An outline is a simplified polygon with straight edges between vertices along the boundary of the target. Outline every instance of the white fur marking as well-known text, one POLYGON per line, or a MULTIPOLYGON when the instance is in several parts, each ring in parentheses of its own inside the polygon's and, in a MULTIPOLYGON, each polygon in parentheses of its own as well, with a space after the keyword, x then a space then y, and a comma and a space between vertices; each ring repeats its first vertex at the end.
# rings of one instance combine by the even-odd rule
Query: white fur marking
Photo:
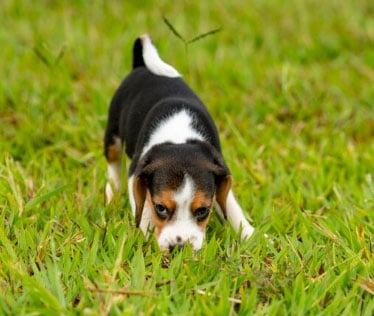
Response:
POLYGON ((204 137, 192 127, 193 118, 191 114, 189 114, 187 110, 182 110, 174 114, 162 121, 159 125, 153 132, 148 143, 144 147, 142 152, 142 156, 153 146, 161 143, 168 142, 179 144, 185 143, 187 140, 192 139, 204 140, 204 137))
POLYGON ((155 47, 152 43, 151 38, 146 34, 141 36, 143 57, 144 62, 148 70, 157 75, 169 77, 173 78, 182 76, 179 73, 175 68, 168 64, 163 61, 160 57, 155 47))
POLYGON ((174 194, 173 198, 176 203, 178 211, 176 214, 176 220, 179 221, 189 220, 192 218, 190 210, 190 205, 193 200, 195 192, 193 181, 188 175, 184 175, 184 180, 181 186, 174 194))
POLYGON ((173 198, 176 203, 177 207, 174 220, 163 228, 158 238, 158 242, 161 249, 168 249, 169 247, 177 244, 182 245, 188 241, 194 250, 197 250, 201 248, 204 238, 204 231, 197 224, 193 218, 190 210, 190 206, 195 193, 195 188, 192 180, 189 176, 185 176, 185 180, 179 189, 175 193, 173 198))

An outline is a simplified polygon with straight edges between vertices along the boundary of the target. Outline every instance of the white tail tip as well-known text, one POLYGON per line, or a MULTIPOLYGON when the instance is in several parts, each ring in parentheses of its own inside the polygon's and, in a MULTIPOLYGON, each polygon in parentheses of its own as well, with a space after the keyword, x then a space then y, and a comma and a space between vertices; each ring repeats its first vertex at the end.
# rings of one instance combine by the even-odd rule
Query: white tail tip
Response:
POLYGON ((176 69, 170 65, 164 62, 160 57, 155 46, 154 46, 150 37, 148 34, 140 35, 140 39, 142 43, 142 49, 143 47, 142 53, 144 62, 148 70, 155 74, 160 76, 164 76, 173 78, 177 77, 181 77, 180 73, 176 69))

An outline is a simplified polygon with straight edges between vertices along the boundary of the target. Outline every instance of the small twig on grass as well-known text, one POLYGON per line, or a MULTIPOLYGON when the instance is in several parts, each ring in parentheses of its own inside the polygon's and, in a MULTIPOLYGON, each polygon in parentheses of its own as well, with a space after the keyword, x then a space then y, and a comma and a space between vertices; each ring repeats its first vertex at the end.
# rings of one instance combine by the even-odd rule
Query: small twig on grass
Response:
POLYGON ((164 280, 166 281, 157 282, 155 285, 156 288, 161 287, 165 285, 168 285, 172 283, 172 280, 164 280))
POLYGON ((150 292, 141 291, 131 290, 127 290, 121 289, 123 290, 111 289, 104 289, 88 287, 86 288, 89 292, 98 293, 107 293, 120 295, 133 296, 145 296, 145 297, 154 295, 154 293, 150 292))
MULTIPOLYGON (((227 298, 229 302, 237 304, 241 304, 243 300, 231 297, 229 297, 227 298)), ((201 290, 197 290, 194 292, 201 295, 212 296, 212 294, 210 293, 205 292, 207 291, 201 290)), ((223 298, 218 295, 215 295, 221 299, 223 298)))

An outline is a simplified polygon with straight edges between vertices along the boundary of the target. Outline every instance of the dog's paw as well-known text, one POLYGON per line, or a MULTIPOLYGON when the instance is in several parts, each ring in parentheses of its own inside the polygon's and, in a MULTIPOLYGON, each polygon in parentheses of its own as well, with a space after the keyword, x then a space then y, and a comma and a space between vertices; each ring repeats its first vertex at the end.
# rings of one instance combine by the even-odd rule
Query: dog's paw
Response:
POLYGON ((241 232, 241 238, 242 240, 247 239, 249 239, 252 235, 254 231, 254 227, 253 227, 249 224, 247 224, 243 226, 241 232))

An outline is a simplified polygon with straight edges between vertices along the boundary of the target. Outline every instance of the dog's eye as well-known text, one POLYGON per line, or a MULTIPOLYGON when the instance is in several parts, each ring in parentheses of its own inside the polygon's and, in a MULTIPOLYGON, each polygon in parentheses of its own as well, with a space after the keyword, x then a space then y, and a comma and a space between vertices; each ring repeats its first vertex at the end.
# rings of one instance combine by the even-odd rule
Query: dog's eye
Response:
POLYGON ((155 204, 155 210, 158 217, 163 220, 167 219, 169 216, 169 212, 167 208, 164 205, 160 204, 155 204))
POLYGON ((210 209, 207 207, 201 207, 197 209, 196 209, 194 213, 194 218, 195 216, 196 220, 200 222, 205 220, 208 216, 210 212, 210 209))

